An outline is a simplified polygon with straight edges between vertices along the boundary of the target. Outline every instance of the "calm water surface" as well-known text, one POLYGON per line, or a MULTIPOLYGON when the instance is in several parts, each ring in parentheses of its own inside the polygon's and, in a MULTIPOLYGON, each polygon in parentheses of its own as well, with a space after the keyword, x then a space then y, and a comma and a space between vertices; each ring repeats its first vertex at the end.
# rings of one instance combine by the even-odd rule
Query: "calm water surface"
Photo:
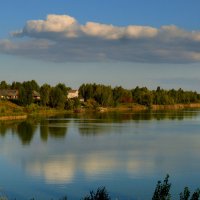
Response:
POLYGON ((113 198, 126 199, 151 199, 155 187, 158 180, 163 180, 168 172, 172 183, 172 195, 177 197, 186 185, 193 190, 200 186, 200 110, 187 110, 187 111, 165 112, 122 113, 75 115, 58 116, 54 117, 29 119, 25 121, 5 122, 0 122, 0 190, 7 194, 10 199, 28 200, 34 197, 36 199, 58 199, 66 195, 71 199, 79 199, 89 193, 90 190, 96 189, 100 186, 105 186, 113 198))

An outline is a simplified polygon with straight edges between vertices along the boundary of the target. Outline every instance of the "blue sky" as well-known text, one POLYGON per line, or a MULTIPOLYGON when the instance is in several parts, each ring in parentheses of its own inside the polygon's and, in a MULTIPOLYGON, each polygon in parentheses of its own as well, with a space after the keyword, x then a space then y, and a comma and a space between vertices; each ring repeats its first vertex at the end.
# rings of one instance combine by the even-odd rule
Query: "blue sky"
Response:
POLYGON ((138 85, 153 88, 160 86, 164 88, 179 88, 196 90, 200 91, 199 87, 200 83, 200 0, 170 0, 166 1, 156 0, 83 0, 1 0, 0 4, 0 71, 0 80, 5 80, 9 83, 13 81, 22 81, 34 79, 41 84, 46 83, 54 84, 61 82, 74 88, 78 88, 82 83, 93 82, 113 85, 111 86, 121 85, 127 88, 132 88, 138 85))

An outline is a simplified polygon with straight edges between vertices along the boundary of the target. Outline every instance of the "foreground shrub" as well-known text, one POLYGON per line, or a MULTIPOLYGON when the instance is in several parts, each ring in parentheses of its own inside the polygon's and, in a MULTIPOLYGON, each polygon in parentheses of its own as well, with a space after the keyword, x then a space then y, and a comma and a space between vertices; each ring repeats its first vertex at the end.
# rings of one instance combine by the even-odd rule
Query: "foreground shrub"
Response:
POLYGON ((161 181, 158 181, 156 188, 153 195, 152 200, 170 200, 171 198, 170 191, 171 185, 168 180, 169 179, 169 175, 168 174, 163 182, 162 184, 161 181))
POLYGON ((111 200, 111 199, 105 187, 100 187, 102 188, 98 188, 96 192, 92 191, 90 191, 90 194, 82 199, 85 200, 111 200))

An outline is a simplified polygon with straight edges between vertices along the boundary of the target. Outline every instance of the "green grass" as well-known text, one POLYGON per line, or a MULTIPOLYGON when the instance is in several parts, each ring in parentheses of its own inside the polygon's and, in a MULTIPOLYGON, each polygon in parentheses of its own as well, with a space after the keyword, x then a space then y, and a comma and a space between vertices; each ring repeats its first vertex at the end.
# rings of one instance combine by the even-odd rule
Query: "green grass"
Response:
POLYGON ((1 99, 0 104, 0 116, 15 116, 25 114, 23 110, 23 107, 17 105, 11 102, 3 100, 3 102, 1 99))

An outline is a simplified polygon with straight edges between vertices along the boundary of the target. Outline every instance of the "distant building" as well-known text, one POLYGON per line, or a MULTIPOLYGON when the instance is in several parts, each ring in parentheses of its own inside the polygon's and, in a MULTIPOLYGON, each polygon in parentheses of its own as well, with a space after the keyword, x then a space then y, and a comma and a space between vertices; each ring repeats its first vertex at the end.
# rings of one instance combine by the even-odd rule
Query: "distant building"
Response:
POLYGON ((34 90, 32 94, 34 100, 40 100, 41 96, 40 98, 40 93, 34 90))
MULTIPOLYGON (((0 90, 0 99, 6 99, 10 100, 19 99, 19 90, 7 89, 4 89, 0 90)), ((38 91, 33 91, 32 96, 34 100, 40 100, 40 93, 36 92, 38 91)))
POLYGON ((78 90, 69 90, 68 93, 67 98, 70 99, 74 98, 78 98, 79 94, 78 90))
POLYGON ((19 91, 17 90, 7 89, 3 89, 1 90, 0 91, 0 98, 3 99, 18 99, 19 97, 19 91))

